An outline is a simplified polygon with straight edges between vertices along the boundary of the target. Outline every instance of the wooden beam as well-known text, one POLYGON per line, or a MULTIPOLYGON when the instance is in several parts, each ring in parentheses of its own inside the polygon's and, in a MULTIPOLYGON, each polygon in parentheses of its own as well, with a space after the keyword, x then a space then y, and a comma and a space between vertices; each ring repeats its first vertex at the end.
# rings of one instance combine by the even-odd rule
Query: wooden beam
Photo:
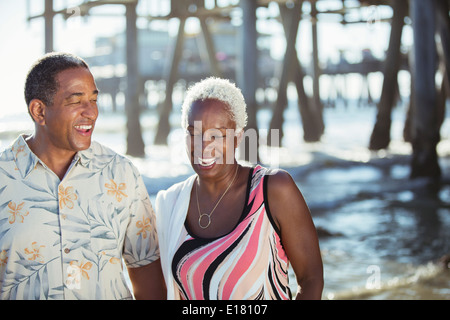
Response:
POLYGON ((145 156, 145 145, 142 136, 142 132, 140 122, 140 118, 139 87, 139 72, 137 31, 136 18, 137 20, 136 11, 137 2, 132 2, 125 5, 126 9, 126 51, 127 73, 126 105, 127 123, 126 122, 127 129, 127 154, 132 156, 141 157, 145 156))
POLYGON ((45 9, 44 13, 45 33, 45 53, 53 52, 54 48, 54 25, 53 20, 54 16, 53 5, 53 0, 45 0, 45 9))
POLYGON ((206 22, 206 18, 201 17, 203 18, 199 18, 201 28, 205 47, 206 51, 211 72, 212 75, 217 77, 221 77, 222 75, 216 56, 216 53, 213 39, 210 31, 206 22))
POLYGON ((391 114, 395 100, 397 84, 397 76, 400 64, 400 49, 402 32, 404 24, 404 19, 407 13, 407 0, 392 0, 393 14, 389 44, 384 67, 384 76, 380 100, 378 104, 376 120, 370 139, 369 149, 374 150, 378 150, 387 148, 390 142, 391 114))
POLYGON ((185 26, 186 18, 180 18, 177 36, 175 42, 171 56, 171 60, 170 67, 168 72, 165 76, 166 88, 166 96, 161 108, 160 113, 159 122, 155 138, 155 144, 159 144, 162 145, 167 144, 167 139, 171 129, 169 121, 169 117, 173 107, 172 99, 173 89, 177 79, 178 69, 180 61, 182 56, 183 50, 183 46, 185 35, 185 26))
MULTIPOLYGON (((259 145, 258 141, 259 139, 256 119, 257 107, 256 97, 257 75, 257 63, 258 55, 257 44, 256 13, 257 3, 253 0, 240 0, 239 4, 242 10, 242 23, 239 35, 239 64, 236 71, 237 79, 237 83, 241 90, 247 105, 248 121, 247 130, 251 129, 256 133, 257 153, 256 158, 259 162, 259 145)), ((250 152, 255 149, 255 146, 250 146, 248 142, 244 141, 245 145, 244 154, 244 159, 248 161, 255 156, 250 157, 250 152)))
POLYGON ((317 11, 316 4, 317 0, 311 0, 311 12, 312 34, 312 52, 313 74, 313 106, 316 110, 318 116, 319 114, 319 130, 321 134, 324 132, 324 124, 322 116, 323 112, 323 106, 321 102, 320 93, 320 85, 319 80, 321 72, 319 65, 319 57, 318 42, 317 21, 318 23, 317 15, 317 11))
POLYGON ((413 152, 411 166, 411 178, 424 177, 434 179, 438 179, 441 174, 436 148, 437 144, 440 139, 438 121, 438 114, 435 79, 436 65, 435 22, 435 1, 411 0, 410 5, 410 13, 412 22, 414 37, 414 64, 412 67, 412 75, 414 79, 414 88, 411 99, 414 99, 414 108, 412 111, 412 142, 413 152))
POLYGON ((442 58, 445 65, 446 71, 444 75, 447 79, 446 78, 446 83, 450 83, 450 29, 449 4, 447 1, 439 0, 434 0, 436 5, 436 10, 437 20, 436 18, 437 26, 437 33, 439 34, 442 48, 442 58))
POLYGON ((292 63, 294 59, 298 60, 296 56, 297 52, 295 46, 297 41, 298 30, 301 13, 302 3, 296 3, 290 10, 284 5, 279 5, 280 15, 282 16, 284 29, 285 30, 286 46, 281 72, 279 79, 278 91, 276 103, 273 109, 272 118, 270 124, 270 129, 267 141, 269 146, 271 144, 272 138, 270 133, 275 129, 279 131, 280 142, 283 136, 283 117, 284 111, 288 102, 287 99, 287 88, 293 72, 292 63))

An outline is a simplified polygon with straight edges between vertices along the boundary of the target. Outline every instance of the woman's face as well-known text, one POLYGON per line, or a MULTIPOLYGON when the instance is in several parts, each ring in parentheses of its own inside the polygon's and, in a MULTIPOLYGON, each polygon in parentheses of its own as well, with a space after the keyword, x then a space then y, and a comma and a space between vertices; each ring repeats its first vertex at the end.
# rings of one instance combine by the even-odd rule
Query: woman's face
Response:
POLYGON ((193 102, 188 118, 187 137, 187 147, 193 169, 200 177, 207 178, 212 178, 227 170, 227 164, 235 164, 234 152, 236 147, 236 137, 235 139, 236 123, 232 119, 227 105, 219 100, 211 99, 206 99, 193 102))

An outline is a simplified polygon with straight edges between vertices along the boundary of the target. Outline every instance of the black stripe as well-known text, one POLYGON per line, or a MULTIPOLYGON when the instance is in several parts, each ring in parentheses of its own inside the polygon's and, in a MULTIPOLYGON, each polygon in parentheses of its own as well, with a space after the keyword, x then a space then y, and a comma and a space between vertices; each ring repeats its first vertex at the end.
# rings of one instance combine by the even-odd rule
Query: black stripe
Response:
POLYGON ((272 263, 269 267, 268 272, 268 279, 271 286, 272 290, 274 293, 277 300, 281 300, 282 299, 280 295, 279 295, 275 285, 272 279, 272 265, 273 267, 272 263))
MULTIPOLYGON (((289 297, 291 297, 290 294, 289 285, 286 287, 280 279, 277 272, 275 271, 277 267, 276 264, 280 264, 282 263, 277 259, 276 255, 277 251, 275 247, 274 246, 274 242, 270 241, 270 248, 272 256, 272 261, 274 262, 269 265, 269 270, 268 275, 271 286, 277 294, 277 299, 281 299, 282 298, 278 296, 278 292, 273 282, 272 281, 272 275, 271 277, 272 271, 270 270, 273 270, 273 274, 275 275, 276 281, 281 288, 282 288, 285 293, 289 294, 289 297)), ((281 267, 281 264, 280 268, 285 275, 288 276, 288 270, 284 271, 281 267)))
POLYGON ((252 183, 253 173, 255 168, 250 168, 247 184, 246 192, 246 196, 242 212, 240 217, 235 226, 228 232, 222 235, 216 237, 208 238, 204 238, 197 235, 191 230, 188 223, 186 218, 184 225, 189 235, 190 235, 194 238, 199 239, 204 239, 209 241, 210 242, 214 241, 218 239, 226 236, 232 233, 245 218, 247 217, 252 206, 248 204, 252 183))
POLYGON ((254 300, 264 300, 264 287, 263 287, 255 298, 254 300))
POLYGON ((281 231, 276 224, 271 213, 269 205, 268 196, 268 179, 270 175, 265 175, 263 179, 263 194, 264 202, 266 213, 268 217, 271 224, 275 231, 278 235, 281 242, 281 231))
POLYGON ((220 264, 225 260, 226 256, 230 254, 239 243, 245 236, 251 227, 252 223, 251 222, 248 226, 239 237, 236 241, 234 241, 232 245, 215 259, 208 268, 205 273, 205 274, 202 287, 203 287, 203 292, 206 300, 210 300, 209 293, 209 287, 214 273, 220 264))
POLYGON ((186 298, 188 297, 182 284, 177 273, 178 266, 181 261, 185 256, 208 243, 210 241, 206 241, 203 239, 197 239, 193 239, 185 242, 179 247, 174 256, 172 260, 172 272, 173 276, 179 287, 183 292, 183 293, 186 298))

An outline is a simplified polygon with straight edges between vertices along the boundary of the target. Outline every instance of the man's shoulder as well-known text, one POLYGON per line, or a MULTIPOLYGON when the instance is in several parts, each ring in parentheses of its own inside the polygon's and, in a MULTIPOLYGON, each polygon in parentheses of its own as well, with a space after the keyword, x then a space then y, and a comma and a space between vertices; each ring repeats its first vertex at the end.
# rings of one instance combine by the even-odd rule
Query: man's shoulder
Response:
POLYGON ((1 149, 0 150, 0 162, 7 162, 11 161, 15 159, 15 155, 23 155, 25 151, 26 151, 24 147, 25 145, 25 140, 20 136, 17 138, 8 145, 1 149))
POLYGON ((89 160, 93 160, 101 164, 101 163, 106 164, 110 163, 114 160, 126 164, 131 164, 132 166, 132 161, 127 157, 100 143, 96 141, 92 141, 90 148, 84 152, 82 152, 82 157, 88 158, 89 160))
POLYGON ((6 148, 8 149, 0 150, 0 169, 2 168, 6 170, 6 167, 9 167, 14 161, 14 155, 10 148, 6 148))
POLYGON ((13 160, 11 149, 12 148, 8 147, 1 150, 0 151, 0 161, 8 161, 13 160))
POLYGON ((113 157, 119 155, 121 155, 120 154, 109 147, 108 147, 103 144, 96 141, 92 141, 90 146, 88 150, 90 150, 95 156, 99 155, 103 155, 113 157))

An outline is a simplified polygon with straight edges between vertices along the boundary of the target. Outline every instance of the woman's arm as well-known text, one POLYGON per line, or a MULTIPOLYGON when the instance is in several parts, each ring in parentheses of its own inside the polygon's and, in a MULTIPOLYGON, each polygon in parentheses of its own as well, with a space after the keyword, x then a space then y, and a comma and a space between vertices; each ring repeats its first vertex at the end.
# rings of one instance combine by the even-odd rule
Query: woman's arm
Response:
POLYGON ((281 240, 289 260, 296 275, 297 282, 301 289, 297 293, 296 299, 321 299, 323 287, 323 268, 316 229, 313 223, 310 212, 302 195, 292 178, 286 171, 280 170, 274 174, 264 177, 269 178, 267 185, 267 193, 269 209, 275 222, 281 231, 281 240))

